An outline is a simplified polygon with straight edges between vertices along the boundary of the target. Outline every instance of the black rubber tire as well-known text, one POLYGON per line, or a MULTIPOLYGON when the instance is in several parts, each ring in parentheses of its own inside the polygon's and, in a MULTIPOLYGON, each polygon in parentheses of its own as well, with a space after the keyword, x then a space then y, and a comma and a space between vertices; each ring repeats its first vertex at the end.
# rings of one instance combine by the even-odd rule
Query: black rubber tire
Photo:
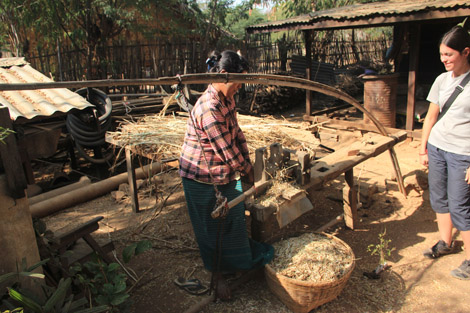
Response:
POLYGON ((107 145, 105 138, 106 132, 110 129, 112 122, 111 116, 112 110, 112 104, 110 99, 103 91, 93 88, 81 88, 75 92, 89 101, 94 107, 81 110, 72 110, 68 112, 66 120, 66 127, 73 139, 78 152, 87 160, 96 164, 102 164, 108 162, 113 156, 112 152, 103 158, 94 158, 88 155, 84 148, 98 148, 107 145))

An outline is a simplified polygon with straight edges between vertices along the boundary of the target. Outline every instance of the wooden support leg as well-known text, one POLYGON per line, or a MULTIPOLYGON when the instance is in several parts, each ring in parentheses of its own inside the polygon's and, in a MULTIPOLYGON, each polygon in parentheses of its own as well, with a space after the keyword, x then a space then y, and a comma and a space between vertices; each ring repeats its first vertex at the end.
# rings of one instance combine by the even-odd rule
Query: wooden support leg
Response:
POLYGON ((389 151, 393 166, 394 166, 395 175, 396 177, 400 192, 404 195, 405 199, 407 196, 407 192, 404 186, 404 181, 401 172, 396 154, 392 146, 389 151))
POLYGON ((299 164, 299 172, 297 178, 297 183, 301 185, 302 186, 307 184, 310 180, 310 154, 304 151, 297 151, 296 153, 298 158, 299 164))
POLYGON ((132 206, 134 212, 137 213, 140 211, 139 206, 137 190, 136 181, 136 177, 135 168, 132 161, 132 157, 131 150, 128 148, 125 149, 126 156, 126 160, 128 176, 128 181, 129 187, 132 206))
POLYGON ((108 255, 93 238, 90 234, 87 234, 83 236, 83 238, 88 245, 105 261, 108 263, 108 264, 113 262, 113 259, 110 257, 108 255))
POLYGON ((346 185, 343 189, 343 201, 344 217, 345 223, 348 228, 353 229, 357 223, 357 194, 356 187, 354 184, 353 168, 345 172, 345 177, 346 185))

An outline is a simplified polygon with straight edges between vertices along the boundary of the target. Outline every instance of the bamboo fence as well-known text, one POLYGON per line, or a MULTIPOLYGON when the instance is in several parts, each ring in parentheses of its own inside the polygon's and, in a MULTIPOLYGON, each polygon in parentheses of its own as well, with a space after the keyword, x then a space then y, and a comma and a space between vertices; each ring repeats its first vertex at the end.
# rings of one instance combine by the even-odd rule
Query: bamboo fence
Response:
MULTIPOLYGON (((97 48, 97 53, 101 60, 99 66, 94 68, 93 79, 128 79, 153 78, 188 73, 199 73, 205 71, 205 65, 206 55, 202 55, 200 43, 188 40, 171 41, 158 39, 152 42, 142 43, 120 43, 97 48)), ((256 73, 273 73, 290 70, 289 66, 293 55, 305 55, 305 46, 301 37, 292 34, 277 40, 271 39, 271 34, 262 34, 247 39, 244 50, 251 65, 250 71, 256 73)), ((335 68, 339 68, 354 64, 361 60, 382 60, 384 52, 391 42, 385 39, 373 40, 369 39, 353 41, 338 37, 331 41, 313 41, 312 48, 314 61, 333 64, 335 68)), ((78 81, 86 79, 86 63, 84 50, 70 49, 65 43, 64 46, 48 51, 39 48, 28 55, 27 60, 35 68, 57 81, 78 81)), ((139 87, 120 87, 119 92, 142 92, 152 93, 156 91, 153 86, 141 86, 139 87)), ((112 92, 118 92, 113 88, 112 92)))

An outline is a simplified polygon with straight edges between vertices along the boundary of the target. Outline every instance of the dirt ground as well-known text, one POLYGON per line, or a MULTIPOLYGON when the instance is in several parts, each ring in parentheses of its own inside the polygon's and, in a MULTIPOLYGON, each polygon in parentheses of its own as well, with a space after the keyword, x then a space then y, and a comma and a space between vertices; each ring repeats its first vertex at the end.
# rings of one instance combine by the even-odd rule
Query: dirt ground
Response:
MULTIPOLYGON (((440 312, 459 313, 470 312, 469 290, 470 282, 457 280, 448 274, 464 260, 463 252, 434 260, 425 259, 421 252, 434 244, 438 239, 435 217, 429 205, 429 195, 426 185, 426 170, 418 162, 418 142, 405 141, 394 146, 409 194, 406 198, 399 192, 397 183, 392 181, 392 164, 388 152, 384 153, 355 167, 354 174, 360 188, 362 206, 358 210, 360 220, 355 230, 346 229, 342 222, 326 230, 347 243, 355 251, 356 265, 352 275, 342 293, 334 300, 317 308, 312 312, 440 312), (394 249, 388 260, 392 267, 376 280, 366 278, 363 273, 374 269, 378 263, 378 257, 367 251, 368 245, 378 243, 380 233, 386 231, 386 239, 391 239, 390 247, 394 249)), ((123 192, 113 192, 92 201, 75 206, 45 218, 48 228, 54 231, 70 227, 96 216, 103 216, 99 230, 94 233, 95 238, 113 239, 119 259, 124 246, 146 238, 152 242, 153 249, 135 257, 127 266, 139 277, 138 283, 129 280, 129 285, 134 285, 131 292, 133 312, 145 313, 162 312, 183 312, 206 297, 190 295, 176 286, 173 282, 176 277, 198 278, 208 287, 211 275, 203 268, 184 202, 161 207, 161 199, 171 195, 170 199, 181 198, 181 186, 175 170, 158 175, 157 183, 144 181, 139 191, 140 203, 143 212, 136 214, 132 212, 130 202, 123 192), (159 185, 157 195, 152 191, 159 185)), ((290 312, 288 308, 270 292, 262 275, 234 291, 234 299, 229 302, 210 303, 203 311, 207 313, 224 312, 290 312)), ((309 195, 315 208, 287 226, 289 231, 315 230, 342 213, 342 188, 345 180, 342 176, 309 195)), ((458 233, 455 240, 460 240, 458 233)))

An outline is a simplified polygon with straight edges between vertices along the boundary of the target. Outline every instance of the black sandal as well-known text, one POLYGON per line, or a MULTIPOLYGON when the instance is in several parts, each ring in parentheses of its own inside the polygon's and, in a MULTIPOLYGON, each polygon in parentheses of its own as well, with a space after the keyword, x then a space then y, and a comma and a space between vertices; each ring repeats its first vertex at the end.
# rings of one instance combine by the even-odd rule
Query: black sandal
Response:
POLYGON ((443 240, 439 240, 434 246, 429 249, 424 251, 423 254, 426 257, 433 259, 437 258, 444 255, 451 254, 455 252, 454 246, 454 242, 452 241, 451 245, 449 247, 443 240))
POLYGON ((209 290, 208 288, 201 283, 199 279, 195 278, 196 279, 189 279, 187 280, 181 277, 179 277, 173 281, 179 287, 189 293, 193 295, 202 295, 208 292, 209 290))

